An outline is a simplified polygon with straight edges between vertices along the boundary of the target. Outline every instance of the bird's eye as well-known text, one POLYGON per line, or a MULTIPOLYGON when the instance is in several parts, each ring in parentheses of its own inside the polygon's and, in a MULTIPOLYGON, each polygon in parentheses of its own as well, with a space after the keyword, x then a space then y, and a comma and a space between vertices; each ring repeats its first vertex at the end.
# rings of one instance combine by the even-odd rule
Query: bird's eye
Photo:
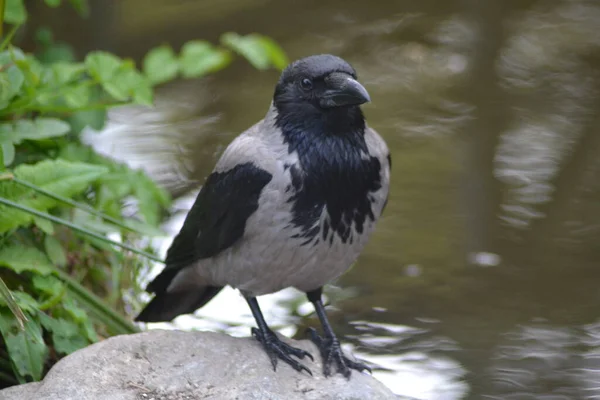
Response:
POLYGON ((313 85, 311 80, 307 78, 305 78, 301 80, 301 86, 304 90, 308 90, 312 89, 313 85))

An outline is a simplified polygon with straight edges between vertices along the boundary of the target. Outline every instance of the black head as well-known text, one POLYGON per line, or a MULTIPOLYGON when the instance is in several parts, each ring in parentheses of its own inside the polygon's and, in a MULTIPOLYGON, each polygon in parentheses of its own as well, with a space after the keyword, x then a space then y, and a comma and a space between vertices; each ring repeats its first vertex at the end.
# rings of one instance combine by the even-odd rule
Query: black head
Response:
POLYGON ((319 120, 327 125, 353 121, 360 123, 363 119, 358 105, 371 101, 369 95, 365 88, 358 82, 355 70, 344 60, 336 56, 326 54, 310 56, 291 63, 283 72, 276 87, 273 100, 275 106, 280 116, 298 123, 303 119, 319 120))
POLYGON ((327 109, 339 107, 348 107, 357 106, 371 100, 365 88, 357 81, 356 72, 347 62, 336 56, 326 54, 306 57, 290 64, 283 72, 275 90, 274 101, 275 105, 283 105, 284 103, 309 104, 316 108, 327 109))

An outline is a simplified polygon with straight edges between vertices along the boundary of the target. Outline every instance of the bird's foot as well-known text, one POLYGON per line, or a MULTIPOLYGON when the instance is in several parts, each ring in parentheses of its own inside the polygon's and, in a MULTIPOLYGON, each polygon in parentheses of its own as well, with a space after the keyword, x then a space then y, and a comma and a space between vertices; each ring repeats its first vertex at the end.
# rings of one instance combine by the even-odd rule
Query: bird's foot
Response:
POLYGON ((296 360, 290 357, 292 355, 298 358, 303 359, 307 357, 314 361, 313 356, 308 352, 304 350, 290 346, 278 338, 276 334, 269 329, 265 332, 255 328, 251 328, 252 335, 260 342, 270 358, 274 370, 276 370, 278 359, 281 359, 292 367, 297 371, 305 371, 312 376, 312 372, 305 366, 296 360))
POLYGON ((370 367, 362 363, 351 360, 344 355, 341 348, 339 340, 335 337, 321 337, 314 328, 308 328, 308 333, 312 341, 316 344, 319 349, 323 359, 323 372, 325 376, 331 376, 331 364, 336 363, 337 371, 345 377, 349 379, 351 372, 351 368, 360 372, 366 370, 372 372, 370 367))

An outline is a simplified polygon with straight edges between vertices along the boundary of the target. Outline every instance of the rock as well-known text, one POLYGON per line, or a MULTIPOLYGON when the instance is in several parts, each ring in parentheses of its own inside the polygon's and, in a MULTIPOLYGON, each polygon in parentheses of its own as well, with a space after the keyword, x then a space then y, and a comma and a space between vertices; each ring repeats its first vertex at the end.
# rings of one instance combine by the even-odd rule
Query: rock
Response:
POLYGON ((35 399, 35 394, 39 387, 43 383, 39 382, 30 383, 21 385, 13 386, 3 390, 0 390, 0 400, 5 400, 22 399, 24 400, 35 399))
POLYGON ((313 377, 305 373, 299 373, 283 362, 278 363, 277 371, 273 371, 269 360, 257 341, 252 338, 234 338, 220 333, 152 330, 143 333, 113 337, 78 351, 64 358, 53 367, 42 382, 23 385, 0 391, 0 400, 103 400, 183 400, 202 399, 223 400, 296 399, 343 400, 396 399, 395 395, 382 384, 369 375, 353 371, 350 381, 338 374, 326 379, 322 374, 322 366, 317 348, 309 341, 294 341, 294 346, 306 349, 315 356, 315 361, 303 360, 313 373, 313 377))

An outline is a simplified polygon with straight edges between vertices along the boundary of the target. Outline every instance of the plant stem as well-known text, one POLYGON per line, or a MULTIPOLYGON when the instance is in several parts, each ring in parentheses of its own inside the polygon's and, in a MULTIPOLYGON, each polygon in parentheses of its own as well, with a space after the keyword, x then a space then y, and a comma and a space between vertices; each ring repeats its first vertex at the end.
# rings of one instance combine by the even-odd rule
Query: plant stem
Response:
MULTIPOLYGON (((51 192, 45 189, 16 177, 12 176, 4 179, 11 179, 16 183, 29 188, 37 192, 61 202, 84 211, 109 222, 121 228, 144 236, 146 234, 126 225, 125 223, 96 210, 92 207, 82 203, 76 202, 70 199, 51 192)), ((0 180, 3 179, 3 175, 0 175, 0 180)))
MULTIPOLYGON (((10 30, 6 36, 3 40, 0 45, 0 51, 3 51, 10 43, 13 37, 20 26, 20 24, 15 24, 10 30)), ((1 3, 3 1, 1 0, 0 0, 1 3)))
POLYGON ((131 246, 124 243, 120 243, 107 238, 101 234, 92 231, 72 223, 64 219, 56 217, 29 207, 21 205, 0 196, 0 203, 38 217, 46 219, 58 224, 65 226, 71 229, 94 238, 132 252, 145 257, 153 261, 160 262, 164 261, 154 255, 131 246))
POLYGON ((1 115, 6 115, 18 112, 28 112, 51 113, 70 115, 77 112, 88 111, 101 110, 120 106, 131 105, 131 102, 124 101, 122 102, 93 104, 83 107, 75 108, 63 106, 44 106, 24 104, 25 105, 18 104, 17 106, 13 105, 10 106, 0 112, 1 115))
POLYGON ((68 286, 70 294, 90 311, 116 334, 126 334, 139 332, 139 329, 124 317, 112 309, 107 305, 100 298, 80 284, 64 271, 55 267, 56 272, 59 276, 68 286))
POLYGON ((69 107, 49 106, 33 106, 25 111, 33 111, 43 113, 74 114, 72 113, 83 111, 90 111, 106 109, 121 106, 128 105, 132 104, 129 102, 117 102, 113 103, 104 103, 92 104, 84 107, 76 108, 69 107))
POLYGON ((5 7, 5 0, 0 0, 0 38, 3 34, 4 17, 5 7))

